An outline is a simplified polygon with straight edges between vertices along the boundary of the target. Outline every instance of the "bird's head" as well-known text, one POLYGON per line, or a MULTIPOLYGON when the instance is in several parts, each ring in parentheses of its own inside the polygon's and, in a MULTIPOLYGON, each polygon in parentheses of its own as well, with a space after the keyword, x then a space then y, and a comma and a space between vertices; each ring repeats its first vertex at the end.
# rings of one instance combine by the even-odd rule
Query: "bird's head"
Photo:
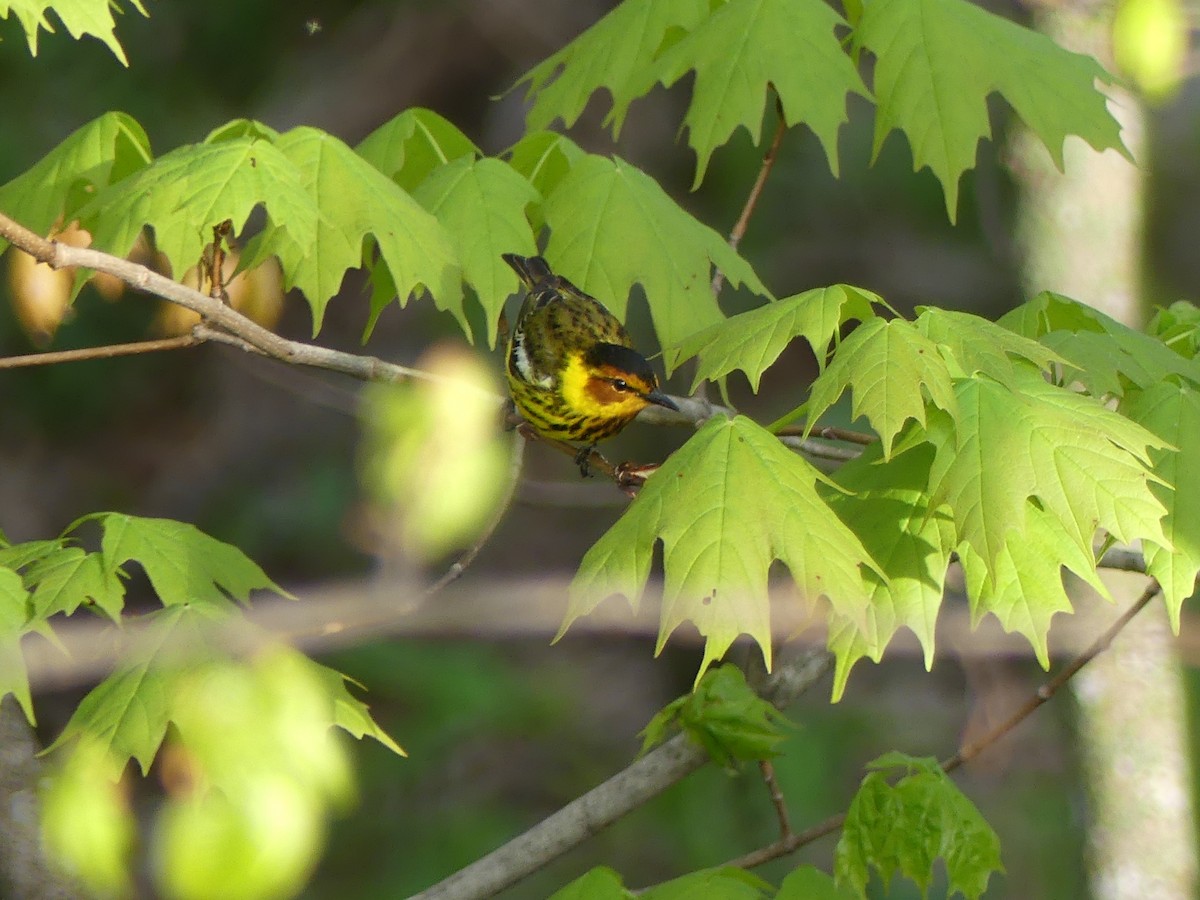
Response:
POLYGON ((648 405, 655 404, 677 411, 679 407, 659 389, 657 377, 647 360, 630 347, 600 342, 584 351, 569 354, 562 376, 563 397, 575 409, 591 416, 631 418, 648 405))

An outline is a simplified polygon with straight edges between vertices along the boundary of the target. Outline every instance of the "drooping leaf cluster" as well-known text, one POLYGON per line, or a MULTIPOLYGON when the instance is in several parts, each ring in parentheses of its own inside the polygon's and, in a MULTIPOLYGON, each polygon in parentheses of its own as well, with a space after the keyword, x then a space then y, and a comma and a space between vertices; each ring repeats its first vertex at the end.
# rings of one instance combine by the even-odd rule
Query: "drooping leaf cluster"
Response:
POLYGON ((535 254, 538 231, 550 229, 548 252, 560 273, 595 290, 622 318, 634 283, 655 298, 651 311, 660 340, 673 345, 723 317, 707 285, 713 265, 765 297, 768 293, 749 267, 718 234, 683 210, 645 173, 617 158, 585 153, 564 136, 531 132, 501 158, 485 157, 454 125, 427 109, 410 109, 389 120, 354 149, 328 133, 303 125, 282 134, 258 122, 234 120, 201 140, 155 157, 143 128, 126 113, 108 113, 75 131, 32 168, 0 187, 0 210, 44 235, 75 221, 91 235, 92 247, 123 257, 147 230, 176 277, 198 263, 216 228, 227 222, 241 236, 253 210, 263 209, 267 226, 248 239, 242 266, 252 267, 271 255, 280 260, 286 288, 297 288, 309 303, 315 335, 348 270, 366 268, 371 279, 371 313, 367 333, 390 303, 428 294, 439 309, 449 312, 471 338, 467 302, 478 302, 485 325, 480 336, 494 346, 503 303, 517 290, 516 275, 502 262, 501 253, 535 254), (644 248, 644 254, 630 255, 629 244, 644 248))
MULTIPOLYGON (((932 665, 935 627, 947 570, 955 555, 961 563, 974 621, 991 612, 1009 630, 1026 635, 1044 666, 1048 664, 1047 634, 1053 614, 1072 609, 1061 578, 1065 568, 1106 594, 1096 568, 1107 541, 1143 542, 1149 573, 1159 578, 1174 622, 1200 568, 1191 508, 1200 498, 1187 459, 1196 418, 1200 364, 1180 351, 1191 345, 1137 332, 1063 296, 1041 295, 996 323, 971 315, 926 308, 913 321, 877 315, 880 305, 866 292, 839 286, 805 293, 732 318, 685 341, 682 356, 699 353, 698 377, 719 377, 739 368, 755 384, 791 338, 804 336, 822 365, 805 401, 773 428, 803 420, 805 433, 847 392, 851 414, 880 439, 828 477, 769 431, 745 418, 715 417, 662 465, 624 515, 587 553, 573 585, 567 623, 615 593, 637 600, 647 585, 655 541, 663 542, 664 595, 659 647, 685 619, 694 623, 706 640, 704 664, 719 657, 740 633, 754 637, 769 664, 774 633, 768 573, 775 559, 785 564, 803 603, 823 602, 838 666, 834 694, 840 696, 852 665, 865 655, 877 661, 900 626, 917 634, 932 665), (1115 360, 1116 372, 1103 375, 1096 361, 1103 355, 1115 360), (861 323, 843 339, 840 328, 852 319, 861 323)), ((1182 307, 1162 327, 1175 335, 1182 307)), ((790 591, 776 591, 779 603, 796 602, 790 591)))
POLYGON ((837 138, 851 93, 875 102, 875 154, 893 130, 902 133, 911 146, 916 170, 928 166, 943 185, 948 213, 954 219, 960 176, 973 166, 979 139, 990 136, 986 98, 998 92, 1045 145, 1061 168, 1063 140, 1077 134, 1095 148, 1126 152, 1096 81, 1112 82, 1112 77, 1092 58, 1066 51, 1042 35, 1016 25, 965 0, 884 0, 848 5, 850 21, 819 0, 627 0, 573 41, 535 67, 523 78, 533 102, 527 120, 530 128, 546 128, 557 118, 569 126, 578 119, 592 94, 604 88, 612 101, 605 122, 618 134, 631 104, 659 84, 670 86, 690 72, 696 75, 684 124, 697 159, 695 184, 702 182, 711 156, 741 125, 758 144, 770 99, 775 98, 786 126, 806 125, 820 140, 835 176, 838 172, 837 138), (875 57, 873 85, 868 89, 854 65, 863 50, 875 57))

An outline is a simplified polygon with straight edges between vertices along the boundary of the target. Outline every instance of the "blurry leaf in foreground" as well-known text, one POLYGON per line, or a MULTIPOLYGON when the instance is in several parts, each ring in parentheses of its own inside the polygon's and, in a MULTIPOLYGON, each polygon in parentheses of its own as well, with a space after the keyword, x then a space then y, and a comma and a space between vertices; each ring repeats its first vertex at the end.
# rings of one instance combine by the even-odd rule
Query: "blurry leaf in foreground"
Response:
POLYGON ((382 534, 402 552, 420 559, 430 559, 471 542, 488 521, 503 493, 508 450, 499 433, 499 390, 490 373, 478 358, 456 348, 435 348, 416 365, 432 378, 399 385, 373 385, 364 392, 362 410, 365 434, 361 477, 368 493, 380 509, 382 534))
POLYGON ((352 792, 348 755, 330 728, 331 714, 329 694, 305 657, 289 649, 273 649, 246 663, 216 663, 183 673, 176 682, 173 720, 178 728, 178 742, 171 745, 168 790, 172 795, 159 821, 158 863, 167 895, 178 898, 291 896, 304 884, 321 850, 329 807, 346 803, 352 792))
POLYGON ((40 796, 43 846, 52 864, 87 887, 97 896, 125 896, 131 892, 127 863, 136 833, 134 818, 121 785, 110 779, 113 763, 100 743, 85 738, 58 766, 51 777, 44 780, 40 796))

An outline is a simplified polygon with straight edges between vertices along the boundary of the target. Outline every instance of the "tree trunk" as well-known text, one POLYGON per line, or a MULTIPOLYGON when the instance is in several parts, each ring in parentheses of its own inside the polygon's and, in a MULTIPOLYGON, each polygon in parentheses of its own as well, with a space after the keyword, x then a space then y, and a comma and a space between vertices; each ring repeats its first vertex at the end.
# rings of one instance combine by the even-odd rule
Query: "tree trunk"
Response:
MULTIPOLYGON (((1196 896, 1196 867, 1184 687, 1163 605, 1157 602, 1142 612, 1112 645, 1073 680, 1084 775, 1088 791, 1088 876, 1093 896, 1102 900, 1156 897, 1182 898, 1196 896)), ((1012 141, 1012 165, 1022 192, 1018 229, 1030 292, 1052 289, 1094 306, 1116 319, 1136 327, 1145 321, 1145 308, 1139 297, 1139 269, 1142 252, 1144 190, 1142 173, 1113 151, 1097 154, 1077 138, 1066 142, 1066 175, 1057 172, 1044 148, 1026 131, 1012 141)), ((1038 14, 1038 28, 1067 48, 1092 55, 1111 68, 1110 37, 1114 4, 1079 1, 1048 5, 1038 14)), ((1118 573, 1106 581, 1120 609, 1086 596, 1091 590, 1072 592, 1098 633, 1143 589, 1144 577, 1118 573)), ((1123 126, 1123 138, 1136 159, 1145 157, 1145 113, 1137 97, 1114 89, 1110 107, 1123 126)))

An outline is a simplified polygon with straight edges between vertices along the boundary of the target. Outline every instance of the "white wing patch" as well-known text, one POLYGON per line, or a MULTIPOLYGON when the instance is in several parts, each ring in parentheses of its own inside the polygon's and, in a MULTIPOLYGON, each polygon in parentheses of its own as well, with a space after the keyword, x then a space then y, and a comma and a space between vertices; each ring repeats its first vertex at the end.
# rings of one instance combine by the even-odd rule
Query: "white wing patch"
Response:
POLYGON ((513 338, 511 353, 511 364, 521 378, 528 383, 535 384, 548 389, 553 386, 553 375, 538 376, 534 369, 525 345, 525 337, 522 331, 517 331, 513 338))

